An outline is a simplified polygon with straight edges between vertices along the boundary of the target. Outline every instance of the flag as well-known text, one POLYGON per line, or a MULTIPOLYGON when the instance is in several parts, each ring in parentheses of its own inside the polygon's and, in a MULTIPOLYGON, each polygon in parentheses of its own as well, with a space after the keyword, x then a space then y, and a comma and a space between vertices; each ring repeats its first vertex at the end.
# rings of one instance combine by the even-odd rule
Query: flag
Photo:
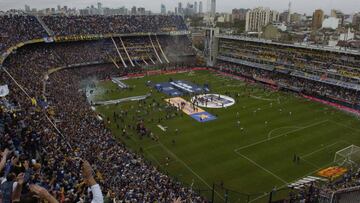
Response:
POLYGON ((0 97, 4 97, 9 94, 9 90, 8 85, 2 85, 4 86, 0 86, 0 97))
POLYGON ((33 106, 37 106, 37 102, 35 98, 31 98, 31 102, 33 106))

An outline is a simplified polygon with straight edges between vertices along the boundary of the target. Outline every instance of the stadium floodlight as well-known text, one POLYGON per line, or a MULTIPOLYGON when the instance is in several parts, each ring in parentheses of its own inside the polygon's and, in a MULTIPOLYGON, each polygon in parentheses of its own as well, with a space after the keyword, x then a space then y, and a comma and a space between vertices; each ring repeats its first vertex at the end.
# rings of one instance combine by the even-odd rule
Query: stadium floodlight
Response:
POLYGON ((360 148, 359 146, 351 145, 347 147, 338 151, 335 153, 334 162, 335 163, 342 166, 348 165, 346 166, 356 166, 360 164, 360 148))

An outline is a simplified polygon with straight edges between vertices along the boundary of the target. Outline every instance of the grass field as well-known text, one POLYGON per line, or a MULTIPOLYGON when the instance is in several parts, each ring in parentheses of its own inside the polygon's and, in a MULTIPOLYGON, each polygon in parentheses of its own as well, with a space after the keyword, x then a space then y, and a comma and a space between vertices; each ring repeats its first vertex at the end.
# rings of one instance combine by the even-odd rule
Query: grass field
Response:
MULTIPOLYGON (((138 152, 142 147, 144 157, 164 171, 188 185, 203 189, 203 194, 210 198, 210 192, 213 183, 223 182, 225 187, 242 193, 253 194, 250 199, 254 202, 262 202, 266 200, 262 197, 265 192, 271 191, 274 186, 279 188, 297 180, 302 177, 316 173, 320 169, 332 165, 335 152, 352 144, 360 145, 360 121, 356 117, 327 106, 307 100, 291 93, 274 91, 255 84, 247 84, 241 81, 206 71, 168 75, 159 75, 123 81, 134 89, 122 90, 110 81, 103 81, 98 83, 92 99, 99 101, 143 95, 152 91, 152 96, 145 101, 149 104, 154 100, 165 106, 166 95, 155 91, 145 85, 147 81, 160 82, 167 81, 171 78, 192 81, 198 84, 209 84, 212 93, 219 93, 233 97, 236 101, 236 105, 222 109, 204 109, 210 113, 219 116, 217 120, 205 123, 201 123, 182 113, 171 119, 161 121, 161 125, 168 127, 166 133, 157 126, 159 118, 167 114, 164 108, 150 107, 145 111, 145 105, 134 102, 122 103, 118 105, 97 106, 96 110, 106 119, 112 120, 113 112, 128 111, 130 115, 136 115, 135 119, 144 116, 146 125, 160 139, 156 141, 149 138, 141 138, 132 131, 132 135, 128 138, 121 136, 121 130, 122 126, 135 123, 134 119, 125 119, 124 124, 119 121, 108 123, 108 127, 112 129, 115 136, 123 142, 131 149, 138 152), (299 165, 293 162, 294 154, 300 155, 301 159, 299 165), (236 123, 241 120, 240 126, 236 123), (174 132, 178 128, 178 134, 174 132)), ((246 198, 234 192, 228 195, 230 202, 247 202, 246 198)), ((224 200, 224 191, 218 189, 215 195, 218 200, 224 200)))

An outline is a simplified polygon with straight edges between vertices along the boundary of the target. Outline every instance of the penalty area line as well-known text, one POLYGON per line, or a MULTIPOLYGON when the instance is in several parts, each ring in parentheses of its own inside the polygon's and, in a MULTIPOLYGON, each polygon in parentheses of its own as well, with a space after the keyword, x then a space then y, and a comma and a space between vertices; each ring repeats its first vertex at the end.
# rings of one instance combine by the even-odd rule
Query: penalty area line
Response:
MULTIPOLYGON (((294 182, 298 180, 302 179, 311 175, 313 175, 320 170, 330 166, 335 162, 332 161, 322 166, 317 166, 310 162, 310 164, 307 160, 303 159, 302 160, 315 167, 316 169, 309 172, 304 175, 297 178, 293 181, 290 182, 294 182)), ((260 195, 249 201, 249 203, 255 202, 255 201, 265 197, 269 195, 269 192, 266 192, 266 194, 260 195)), ((343 140, 340 141, 332 144, 330 144, 330 145, 334 145, 338 143, 348 143, 347 141, 343 140)), ((278 188, 282 188, 285 187, 289 185, 289 183, 287 183, 283 185, 278 188)), ((238 152, 235 153, 239 154, 238 152)), ((329 145, 328 146, 325 147, 329 147, 329 145)), ((318 149, 317 151, 319 151, 318 149)))
MULTIPOLYGON (((304 178, 314 174, 318 171, 324 168, 331 166, 334 162, 329 162, 331 163, 328 163, 322 166, 317 168, 317 169, 310 172, 304 175, 297 178, 293 181, 290 182, 294 182, 296 181, 304 178)), ((265 194, 257 196, 257 197, 249 201, 249 203, 255 202, 257 200, 265 197, 269 195, 271 193, 267 192, 265 194)), ((288 183, 285 184, 280 186, 279 188, 287 187, 290 184, 288 183)))
POLYGON ((299 157, 302 159, 306 157, 310 156, 327 148, 331 147, 340 143, 350 144, 348 142, 344 140, 339 140, 341 141, 338 141, 334 143, 326 145, 325 146, 311 152, 302 156, 299 157))
POLYGON ((264 167, 259 164, 253 160, 246 156, 236 151, 234 152, 239 155, 253 164, 259 168, 263 170, 277 179, 286 184, 290 184, 289 183, 280 177, 264 167))

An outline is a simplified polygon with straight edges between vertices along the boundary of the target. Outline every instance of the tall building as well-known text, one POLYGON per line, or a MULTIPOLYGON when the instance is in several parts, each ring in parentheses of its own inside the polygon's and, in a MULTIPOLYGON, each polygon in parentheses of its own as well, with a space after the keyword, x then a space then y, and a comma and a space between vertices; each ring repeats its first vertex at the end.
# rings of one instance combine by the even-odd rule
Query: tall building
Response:
POLYGON ((215 17, 216 13, 216 0, 211 0, 210 15, 211 17, 215 17))
POLYGON ((31 10, 29 5, 25 5, 25 12, 30 12, 31 10))
POLYGON ((161 4, 161 14, 164 15, 166 14, 166 6, 163 4, 161 4))
POLYGON ((137 10, 136 6, 133 6, 131 9, 131 15, 136 15, 137 14, 137 10))
POLYGON ((203 12, 203 3, 201 0, 199 3, 199 13, 202 14, 203 12))
POLYGON ((186 15, 190 15, 190 16, 194 14, 194 5, 190 3, 187 3, 186 7, 183 9, 183 13, 182 14, 186 15))
POLYGON ((137 15, 146 15, 146 13, 145 8, 141 7, 140 6, 137 10, 137 15))
POLYGON ((180 1, 178 4, 178 13, 181 14, 183 13, 182 3, 180 1))
POLYGON ((331 17, 338 18, 339 20, 339 25, 344 25, 345 17, 344 12, 343 14, 340 10, 332 9, 330 15, 331 17))
POLYGON ((352 24, 355 29, 360 30, 360 12, 358 13, 357 13, 353 15, 352 24))
POLYGON ((244 9, 240 8, 242 9, 233 9, 232 12, 232 20, 237 21, 242 21, 246 20, 246 13, 248 10, 249 9, 244 9))
POLYGON ((276 22, 279 20, 279 14, 277 11, 271 10, 268 8, 259 7, 248 11, 246 14, 246 24, 245 31, 249 32, 253 31, 256 32, 260 32, 263 28, 265 26, 269 24, 269 23, 276 22))
POLYGON ((98 2, 97 5, 97 14, 102 15, 104 14, 102 6, 102 3, 98 2))
POLYGON ((289 14, 288 10, 285 11, 279 14, 279 21, 283 23, 287 23, 289 15, 289 14))
POLYGON ((195 14, 198 13, 198 2, 195 1, 194 4, 194 12, 195 14))
POLYGON ((324 13, 321 9, 317 9, 313 14, 312 25, 312 29, 314 30, 318 29, 322 27, 322 25, 324 18, 324 13))
POLYGON ((292 13, 291 16, 291 23, 297 23, 301 22, 302 18, 302 15, 297 13, 292 13))
POLYGON ((291 2, 289 2, 288 9, 287 21, 286 21, 289 25, 291 22, 291 2))

